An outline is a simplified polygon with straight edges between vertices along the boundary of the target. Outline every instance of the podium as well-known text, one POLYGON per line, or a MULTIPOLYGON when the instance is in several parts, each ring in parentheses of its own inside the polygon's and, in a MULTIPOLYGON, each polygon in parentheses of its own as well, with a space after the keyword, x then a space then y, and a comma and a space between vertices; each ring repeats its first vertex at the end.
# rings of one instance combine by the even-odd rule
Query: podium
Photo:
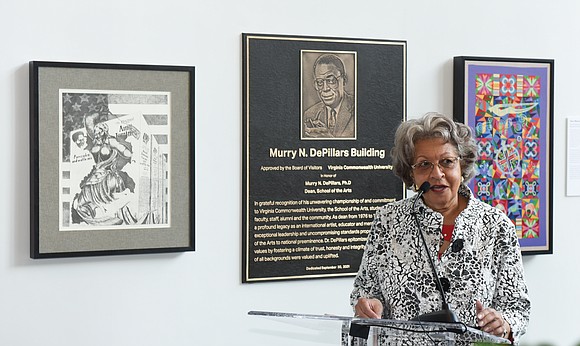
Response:
POLYGON ((414 321, 407 321, 383 319, 371 319, 332 315, 321 315, 263 311, 249 311, 247 315, 278 318, 335 321, 341 325, 340 334, 341 346, 373 346, 396 345, 470 345, 479 343, 486 344, 511 344, 509 340, 498 337, 461 323, 449 323, 414 321))

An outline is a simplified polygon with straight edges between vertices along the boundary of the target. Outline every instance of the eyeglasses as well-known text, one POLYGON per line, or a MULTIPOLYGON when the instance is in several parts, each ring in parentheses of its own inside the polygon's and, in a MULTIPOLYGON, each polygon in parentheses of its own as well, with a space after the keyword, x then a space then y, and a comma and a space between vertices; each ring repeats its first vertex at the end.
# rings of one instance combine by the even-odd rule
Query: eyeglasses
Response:
POLYGON ((336 77, 332 75, 325 78, 319 78, 315 79, 315 90, 319 90, 324 88, 324 82, 329 87, 335 90, 338 86, 338 78, 339 78, 343 77, 341 76, 336 77))
POLYGON ((452 169, 456 166, 456 163, 462 158, 458 157, 450 157, 448 158, 444 158, 439 160, 435 163, 425 160, 426 161, 421 161, 412 165, 410 167, 418 173, 424 173, 422 174, 430 173, 434 168, 435 164, 437 164, 441 170, 445 170, 452 169))

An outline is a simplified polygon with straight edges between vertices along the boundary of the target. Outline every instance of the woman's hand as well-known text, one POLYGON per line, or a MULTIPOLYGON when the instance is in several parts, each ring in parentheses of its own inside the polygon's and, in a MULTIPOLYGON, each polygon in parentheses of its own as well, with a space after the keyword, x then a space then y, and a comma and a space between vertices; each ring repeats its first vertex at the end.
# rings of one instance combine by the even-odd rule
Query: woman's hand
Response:
POLYGON ((359 298, 355 307, 355 317, 365 318, 380 319, 382 315, 383 311, 383 305, 378 299, 374 298, 359 298))
POLYGON ((509 323, 503 319, 503 316, 499 312, 492 308, 484 308, 483 304, 479 301, 476 301, 476 309, 477 321, 478 325, 483 331, 503 338, 507 338, 510 334, 511 330, 509 323))

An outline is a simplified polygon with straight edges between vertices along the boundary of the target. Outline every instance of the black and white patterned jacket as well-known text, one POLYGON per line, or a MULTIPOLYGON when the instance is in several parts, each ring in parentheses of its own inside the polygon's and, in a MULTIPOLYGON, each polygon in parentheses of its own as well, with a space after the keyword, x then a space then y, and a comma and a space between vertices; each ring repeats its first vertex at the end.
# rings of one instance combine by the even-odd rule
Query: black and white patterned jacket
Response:
MULTIPOLYGON (((525 282, 521 254, 514 225, 502 211, 476 199, 468 187, 462 184, 458 192, 469 199, 468 205, 457 218, 451 245, 439 259, 437 255, 442 239, 441 229, 443 222, 443 216, 429 208, 420 199, 417 204, 421 226, 439 276, 448 280, 450 284, 446 295, 446 299, 461 321, 470 326, 476 326, 475 301, 480 300, 484 306, 496 309, 510 323, 515 345, 526 331, 531 307, 525 282)), ((410 320, 418 315, 441 309, 442 301, 433 279, 432 273, 411 212, 413 201, 412 197, 382 206, 377 211, 369 235, 362 260, 351 296, 351 303, 354 307, 359 297, 380 299, 384 307, 383 319, 410 320)))

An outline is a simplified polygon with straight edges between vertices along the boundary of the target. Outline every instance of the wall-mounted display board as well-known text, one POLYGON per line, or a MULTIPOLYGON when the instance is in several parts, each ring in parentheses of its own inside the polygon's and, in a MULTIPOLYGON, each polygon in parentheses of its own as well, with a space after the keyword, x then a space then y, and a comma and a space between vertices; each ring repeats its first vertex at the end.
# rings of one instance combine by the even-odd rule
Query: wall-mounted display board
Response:
POLYGON ((243 215, 242 282, 330 277, 354 275, 357 271, 376 207, 404 197, 403 183, 393 173, 389 154, 397 127, 406 117, 406 41, 291 36, 256 34, 243 34, 243 215))

